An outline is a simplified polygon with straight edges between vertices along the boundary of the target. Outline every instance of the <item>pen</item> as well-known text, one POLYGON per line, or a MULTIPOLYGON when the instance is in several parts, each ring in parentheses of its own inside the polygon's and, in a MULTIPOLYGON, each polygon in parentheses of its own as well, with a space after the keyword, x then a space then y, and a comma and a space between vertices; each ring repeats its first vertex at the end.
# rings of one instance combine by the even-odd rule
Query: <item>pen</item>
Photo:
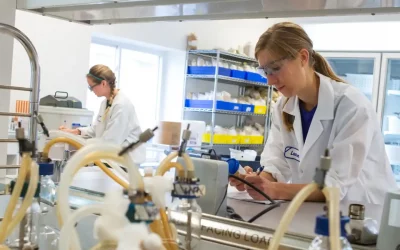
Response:
POLYGON ((261 174, 261 173, 264 169, 264 166, 260 166, 257 170, 256 172, 257 176, 261 174))

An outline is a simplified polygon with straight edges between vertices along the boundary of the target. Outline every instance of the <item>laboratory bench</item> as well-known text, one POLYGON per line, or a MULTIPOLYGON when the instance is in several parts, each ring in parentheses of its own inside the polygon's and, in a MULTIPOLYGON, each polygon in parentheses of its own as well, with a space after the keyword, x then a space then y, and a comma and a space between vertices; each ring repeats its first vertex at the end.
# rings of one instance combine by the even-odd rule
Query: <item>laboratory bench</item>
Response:
MULTIPOLYGON (((202 237, 202 241, 200 249, 208 250, 217 249, 245 249, 244 245, 240 246, 240 242, 247 241, 259 241, 254 243, 252 247, 245 247, 248 249, 267 249, 267 242, 280 222, 280 221, 290 202, 283 202, 281 206, 270 211, 251 224, 245 222, 235 221, 211 215, 204 214, 202 221, 202 237), (242 239, 233 239, 228 245, 222 244, 217 237, 225 230, 230 230, 225 228, 231 228, 231 230, 247 230, 247 233, 241 235, 242 239), (221 225, 219 235, 215 227, 215 222, 221 225), (212 224, 214 228, 206 228, 212 224), (223 225, 226 221, 230 225, 223 225), (264 243, 266 247, 262 247, 264 243)), ((72 183, 73 188, 70 189, 70 204, 72 208, 77 208, 89 204, 102 202, 104 193, 111 190, 121 189, 121 187, 98 169, 90 168, 82 168, 77 174, 72 183)), ((289 245, 297 247, 293 248, 284 248, 287 249, 307 249, 314 236, 315 217, 324 213, 324 203, 307 202, 302 205, 290 225, 283 241, 289 245)), ((237 214, 241 216, 246 221, 264 209, 269 205, 257 204, 252 202, 236 200, 227 198, 227 205, 233 208, 237 214)), ((96 216, 94 215, 86 218, 78 223, 77 229, 82 243, 82 249, 89 249, 98 241, 94 239, 93 232, 93 224, 96 216)), ((57 228, 55 212, 55 208, 44 204, 42 205, 48 209, 48 213, 44 218, 44 224, 57 228)), ((366 206, 365 216, 376 219, 379 223, 382 207, 378 205, 366 206)), ((0 196, 0 216, 4 214, 5 208, 8 203, 9 196, 5 195, 0 196)), ((341 211, 347 215, 349 203, 341 203, 341 211)), ((353 249, 375 249, 375 246, 370 247, 360 246, 353 246, 353 249)), ((167 176, 173 178, 173 175, 167 173, 167 176)), ((171 197, 167 195, 167 200, 171 197)))

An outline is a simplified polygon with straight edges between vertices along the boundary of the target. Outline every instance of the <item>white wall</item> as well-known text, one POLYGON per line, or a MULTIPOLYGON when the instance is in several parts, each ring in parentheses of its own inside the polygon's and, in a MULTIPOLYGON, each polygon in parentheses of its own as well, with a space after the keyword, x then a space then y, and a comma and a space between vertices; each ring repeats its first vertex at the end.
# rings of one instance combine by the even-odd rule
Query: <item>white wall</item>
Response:
MULTIPOLYGON (((89 64, 89 52, 91 36, 91 26, 82 25, 21 11, 16 11, 16 27, 26 34, 30 38, 37 50, 39 57, 39 61, 41 68, 41 80, 40 97, 52 94, 57 90, 66 91, 71 95, 85 102, 86 98, 86 87, 85 76, 88 70, 89 64)), ((21 45, 15 42, 14 50, 12 78, 12 85, 25 86, 30 86, 30 67, 29 60, 25 51, 21 45)), ((11 112, 15 110, 15 100, 20 99, 28 100, 30 96, 26 93, 13 91, 11 95, 10 108, 11 112)))
POLYGON ((217 47, 221 47, 225 48, 236 47, 249 41, 256 42, 260 34, 274 23, 280 21, 280 19, 261 19, 257 20, 237 20, 215 21, 170 22, 161 22, 137 24, 122 24, 94 26, 93 29, 96 32, 130 39, 158 45, 170 49, 186 50, 186 36, 192 32, 197 35, 199 42, 199 48, 210 49, 217 47))
POLYGON ((400 27, 400 21, 394 22, 375 22, 353 23, 341 23, 319 24, 312 24, 304 25, 304 27, 314 42, 315 49, 322 50, 343 50, 366 51, 400 51, 400 34, 398 31, 400 27))
POLYGON ((183 88, 185 69, 185 65, 186 53, 183 51, 170 51, 165 53, 163 65, 162 85, 160 91, 160 120, 164 120, 177 121, 181 119, 183 101, 183 88))

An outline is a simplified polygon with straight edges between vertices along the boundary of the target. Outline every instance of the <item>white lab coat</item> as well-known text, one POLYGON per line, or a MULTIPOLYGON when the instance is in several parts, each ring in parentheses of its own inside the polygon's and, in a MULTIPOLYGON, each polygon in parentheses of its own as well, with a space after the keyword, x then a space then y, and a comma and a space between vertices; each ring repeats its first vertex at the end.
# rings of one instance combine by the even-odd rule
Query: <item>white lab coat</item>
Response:
MULTIPOLYGON (((119 90, 113 101, 112 105, 104 118, 103 117, 105 113, 107 102, 106 98, 101 104, 99 112, 94 124, 89 127, 79 128, 82 136, 88 136, 92 138, 101 138, 106 141, 125 146, 138 140, 141 133, 141 129, 139 123, 134 107, 130 100, 119 90)), ((145 161, 146 157, 145 146, 141 146, 135 150, 130 152, 130 155, 135 163, 141 163, 145 161)))
POLYGON ((312 183, 316 168, 320 166, 320 158, 326 148, 330 150, 332 164, 325 181, 326 185, 340 188, 341 199, 366 203, 383 204, 385 193, 390 189, 395 189, 397 186, 385 151, 385 147, 377 116, 370 101, 359 91, 351 85, 337 82, 318 73, 320 80, 318 103, 305 143, 303 143, 302 128, 298 97, 291 97, 285 105, 287 98, 281 98, 277 103, 273 111, 272 120, 272 127, 268 139, 261 157, 261 165, 265 167, 264 171, 271 173, 278 182, 287 182, 305 184, 312 183), (284 125, 282 118, 282 111, 294 116, 294 131, 289 132, 284 125))

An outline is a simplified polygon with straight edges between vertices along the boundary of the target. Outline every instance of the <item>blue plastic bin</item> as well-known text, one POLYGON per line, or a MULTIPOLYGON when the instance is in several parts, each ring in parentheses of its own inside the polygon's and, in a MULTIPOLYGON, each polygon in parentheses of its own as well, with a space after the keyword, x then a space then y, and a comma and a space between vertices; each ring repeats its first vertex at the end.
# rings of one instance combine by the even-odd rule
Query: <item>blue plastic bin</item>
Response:
MULTIPOLYGON (((211 100, 196 100, 186 99, 185 102, 185 107, 192 108, 197 108, 212 109, 213 105, 213 101, 211 100)), ((242 104, 228 102, 222 101, 217 101, 216 105, 216 109, 218 110, 237 111, 242 111, 242 104)))
POLYGON ((254 113, 254 110, 255 106, 253 105, 246 104, 242 104, 242 111, 245 112, 254 113))
MULTIPOLYGON (((215 73, 216 67, 212 66, 188 66, 188 74, 201 75, 215 75, 215 73)), ((226 68, 220 67, 219 67, 218 71, 218 75, 224 76, 228 76, 229 77, 231 73, 231 70, 226 68)))
POLYGON ((267 79, 261 76, 260 74, 252 72, 246 72, 246 80, 250 81, 257 82, 265 84, 267 84, 267 79))
POLYGON ((196 100, 186 99, 185 102, 185 107, 192 108, 198 108, 211 109, 213 105, 213 101, 211 100, 196 100))
POLYGON ((235 70, 231 70, 231 77, 241 79, 245 79, 246 75, 246 72, 245 71, 235 70))
POLYGON ((227 102, 223 101, 217 101, 217 104, 216 109, 220 110, 235 111, 242 111, 242 104, 236 103, 227 102))

